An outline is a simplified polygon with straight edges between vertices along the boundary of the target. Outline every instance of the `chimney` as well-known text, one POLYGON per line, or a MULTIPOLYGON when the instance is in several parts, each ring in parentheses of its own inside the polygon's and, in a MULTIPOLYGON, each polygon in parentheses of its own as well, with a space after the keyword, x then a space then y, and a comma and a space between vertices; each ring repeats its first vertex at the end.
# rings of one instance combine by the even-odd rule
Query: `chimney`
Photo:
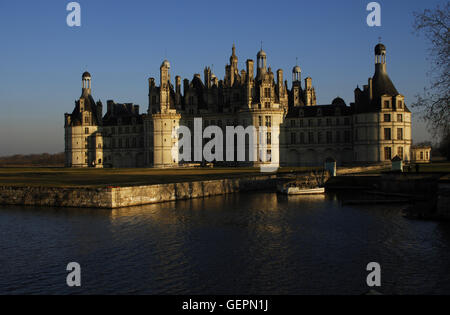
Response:
POLYGON ((247 71, 247 81, 253 81, 254 75, 254 61, 250 59, 246 61, 247 71))

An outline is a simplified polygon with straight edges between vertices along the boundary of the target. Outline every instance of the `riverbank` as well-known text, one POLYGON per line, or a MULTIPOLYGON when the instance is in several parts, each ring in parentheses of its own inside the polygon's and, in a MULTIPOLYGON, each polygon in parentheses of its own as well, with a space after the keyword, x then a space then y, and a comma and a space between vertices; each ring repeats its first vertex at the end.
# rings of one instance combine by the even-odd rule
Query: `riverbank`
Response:
MULTIPOLYGON (((293 179, 308 182, 317 181, 320 171, 310 168, 282 168, 276 173, 269 175, 262 173, 257 169, 237 168, 239 169, 179 169, 167 170, 137 169, 99 170, 91 169, 85 170, 63 169, 0 169, 0 204, 14 205, 64 207, 99 208, 113 209, 117 208, 197 198, 248 191, 276 191, 277 181, 284 181, 293 179)), ((378 166, 341 168, 337 173, 358 173, 383 169, 385 166, 378 166)))

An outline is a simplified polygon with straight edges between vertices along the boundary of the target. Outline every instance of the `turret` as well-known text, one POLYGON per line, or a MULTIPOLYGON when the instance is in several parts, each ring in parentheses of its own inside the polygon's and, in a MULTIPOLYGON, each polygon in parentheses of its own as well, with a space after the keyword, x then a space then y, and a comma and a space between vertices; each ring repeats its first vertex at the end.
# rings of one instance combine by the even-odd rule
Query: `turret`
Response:
POLYGON ((83 73, 82 78, 82 95, 90 95, 91 93, 91 77, 90 73, 86 71, 86 72, 83 73))

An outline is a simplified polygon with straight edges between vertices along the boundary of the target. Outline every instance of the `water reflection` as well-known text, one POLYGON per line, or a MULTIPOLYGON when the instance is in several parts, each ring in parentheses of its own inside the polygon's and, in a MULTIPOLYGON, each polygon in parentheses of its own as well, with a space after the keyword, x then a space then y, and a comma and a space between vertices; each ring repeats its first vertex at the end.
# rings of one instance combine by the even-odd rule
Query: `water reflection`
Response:
POLYGON ((77 293, 214 294, 360 294, 365 292, 366 264, 375 260, 383 265, 383 293, 450 293, 450 228, 448 224, 406 220, 401 214, 401 206, 341 206, 337 195, 292 196, 254 193, 230 195, 113 210, 77 209, 55 209, 16 207, 0 208, 0 293, 73 293, 65 287, 65 267, 69 261, 78 261, 83 267, 83 286, 77 293))

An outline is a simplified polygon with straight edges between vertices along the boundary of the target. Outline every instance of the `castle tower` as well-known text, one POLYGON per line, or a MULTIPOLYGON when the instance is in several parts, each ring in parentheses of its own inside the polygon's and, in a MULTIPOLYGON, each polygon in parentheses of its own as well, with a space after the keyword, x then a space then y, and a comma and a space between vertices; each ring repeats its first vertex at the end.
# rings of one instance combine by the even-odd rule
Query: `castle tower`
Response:
POLYGON ((262 77, 267 71, 267 54, 261 49, 257 55, 257 75, 258 79, 262 79, 262 77))
POLYGON ((153 159, 148 163, 155 168, 166 168, 177 167, 179 162, 178 155, 178 137, 176 133, 181 117, 177 112, 175 104, 176 100, 171 96, 180 92, 181 88, 181 78, 176 78, 177 92, 173 91, 170 81, 170 63, 165 59, 160 68, 160 94, 158 107, 159 111, 149 117, 149 121, 145 122, 147 126, 148 133, 146 136, 153 145, 153 159))
POLYGON ((98 150, 97 144, 102 142, 101 138, 102 112, 102 102, 95 102, 91 94, 91 84, 92 78, 90 72, 84 72, 82 76, 82 95, 75 103, 75 107, 72 114, 65 114, 65 141, 66 167, 103 167, 102 149, 98 150))
POLYGON ((293 99, 291 104, 294 106, 299 106, 304 105, 301 96, 302 98, 301 91, 301 70, 300 66, 297 65, 293 68, 292 73, 292 99, 293 99))
POLYGON ((362 92, 358 87, 355 91, 355 113, 353 118, 354 132, 354 149, 356 162, 377 162, 390 163, 392 158, 397 155, 404 160, 410 159, 411 135, 411 113, 405 103, 405 97, 399 93, 390 78, 387 72, 386 61, 386 46, 380 43, 375 46, 374 52, 375 54, 375 72, 372 78, 369 78, 368 83, 362 92))

